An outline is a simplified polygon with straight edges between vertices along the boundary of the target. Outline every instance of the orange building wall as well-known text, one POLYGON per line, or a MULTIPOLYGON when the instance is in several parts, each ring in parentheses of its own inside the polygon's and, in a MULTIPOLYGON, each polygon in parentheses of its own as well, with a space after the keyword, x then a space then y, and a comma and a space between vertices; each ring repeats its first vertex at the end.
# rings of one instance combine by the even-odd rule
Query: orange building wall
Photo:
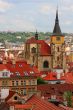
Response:
POLYGON ((37 78, 32 79, 34 78, 29 78, 25 79, 24 77, 22 78, 11 78, 13 79, 7 78, 0 78, 0 88, 9 88, 7 89, 15 91, 21 94, 21 90, 27 89, 26 90, 26 94, 28 94, 28 92, 36 92, 37 90, 37 78), (21 80, 26 81, 26 84, 24 85, 25 84, 21 85, 21 81, 23 81, 21 80), (15 84, 13 87, 12 82, 13 80, 15 84), (7 81, 7 84, 4 83, 4 86, 3 84, 3 80, 4 82, 7 81), (16 81, 18 81, 18 86, 16 86, 16 81), (34 81, 33 82, 33 80, 34 80, 34 81), (30 84, 30 82, 31 82, 31 83, 30 84))
MULTIPOLYGON (((64 36, 60 36, 60 40, 57 40, 57 36, 51 36, 51 43, 58 44, 60 44, 64 43, 64 36)), ((58 35, 58 37, 59 37, 59 36, 58 35)))

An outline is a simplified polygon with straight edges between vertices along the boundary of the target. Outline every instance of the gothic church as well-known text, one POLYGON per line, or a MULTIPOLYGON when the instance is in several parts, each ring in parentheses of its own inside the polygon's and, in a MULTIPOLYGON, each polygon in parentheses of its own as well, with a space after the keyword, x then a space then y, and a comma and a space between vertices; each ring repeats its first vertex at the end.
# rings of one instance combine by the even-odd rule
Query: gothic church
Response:
POLYGON ((27 62, 28 63, 32 65, 37 66, 40 71, 49 71, 55 68, 63 68, 61 69, 65 70, 66 63, 65 56, 65 45, 64 36, 61 31, 59 24, 58 13, 58 9, 56 12, 56 16, 54 29, 52 35, 50 37, 50 46, 43 40, 38 40, 38 34, 36 31, 35 37, 32 37, 26 41, 24 45, 25 45, 24 48, 24 57, 27 62))

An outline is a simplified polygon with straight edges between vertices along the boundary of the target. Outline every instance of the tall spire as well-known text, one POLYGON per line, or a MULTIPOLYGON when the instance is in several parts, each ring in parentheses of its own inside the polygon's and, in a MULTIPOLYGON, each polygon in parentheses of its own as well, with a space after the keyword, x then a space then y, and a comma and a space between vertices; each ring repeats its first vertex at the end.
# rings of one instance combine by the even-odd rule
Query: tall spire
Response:
POLYGON ((56 18, 55 22, 59 22, 58 17, 58 8, 57 6, 56 14, 56 18))
POLYGON ((56 13, 55 26, 54 27, 53 34, 56 35, 62 35, 61 30, 59 24, 58 13, 58 9, 57 7, 56 13))

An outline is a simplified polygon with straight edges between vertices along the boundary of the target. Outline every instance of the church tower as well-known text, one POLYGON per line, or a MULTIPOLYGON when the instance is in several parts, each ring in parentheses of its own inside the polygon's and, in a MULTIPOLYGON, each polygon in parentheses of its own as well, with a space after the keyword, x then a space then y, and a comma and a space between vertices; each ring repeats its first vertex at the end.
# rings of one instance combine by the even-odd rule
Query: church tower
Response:
POLYGON ((55 25, 53 31, 53 33, 51 37, 51 45, 52 59, 52 68, 58 67, 61 68, 65 69, 65 52, 64 54, 65 50, 65 45, 64 40, 64 36, 61 31, 59 24, 58 14, 58 10, 57 8, 56 14, 55 25))

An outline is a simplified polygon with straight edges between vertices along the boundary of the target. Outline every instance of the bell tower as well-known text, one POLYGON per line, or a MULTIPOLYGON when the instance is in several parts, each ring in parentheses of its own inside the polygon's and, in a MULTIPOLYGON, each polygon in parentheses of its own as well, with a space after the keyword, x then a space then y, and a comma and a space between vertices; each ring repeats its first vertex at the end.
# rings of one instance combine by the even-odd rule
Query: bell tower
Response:
POLYGON ((54 25, 53 33, 50 39, 51 43, 51 47, 52 57, 52 68, 59 67, 65 69, 65 52, 64 54, 65 50, 65 45, 64 40, 64 36, 61 31, 59 24, 58 13, 58 8, 56 12, 55 27, 54 25))

